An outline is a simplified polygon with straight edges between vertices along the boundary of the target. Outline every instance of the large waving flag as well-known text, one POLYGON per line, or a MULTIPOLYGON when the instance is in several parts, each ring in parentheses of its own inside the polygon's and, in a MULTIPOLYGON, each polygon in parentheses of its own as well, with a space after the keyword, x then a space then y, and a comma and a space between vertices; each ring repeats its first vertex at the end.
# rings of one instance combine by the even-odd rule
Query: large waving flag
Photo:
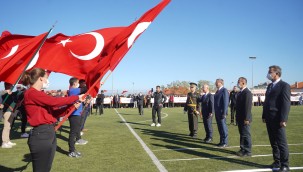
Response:
MULTIPOLYGON (((155 18, 170 1, 171 0, 164 0, 156 6, 148 11, 138 20, 129 26, 124 28, 121 32, 114 37, 104 48, 102 52, 96 67, 89 71, 86 77, 86 83, 89 89, 86 94, 90 94, 94 97, 96 96, 99 90, 100 86, 100 82, 103 77, 109 70, 113 71, 131 47, 140 34, 145 31, 145 30, 155 18)), ((56 127, 56 131, 67 119, 71 113, 68 113, 63 119, 56 127)))
MULTIPOLYGON (((86 78, 87 86, 90 87, 94 84, 94 89, 89 94, 95 95, 97 94, 100 86, 100 84, 96 84, 96 82, 99 83, 104 75, 107 71, 102 71, 105 69, 109 70, 113 71, 129 50, 132 46, 135 41, 147 28, 151 23, 170 1, 171 0, 163 0, 157 5, 153 8, 148 11, 143 15, 137 21, 133 23, 129 26, 124 28, 118 35, 114 37, 110 43, 105 46, 103 52, 101 56, 101 60, 98 65, 89 72, 86 78), (103 56, 109 57, 110 59, 109 69, 106 67, 104 67, 108 65, 102 61, 103 56)), ((108 60, 107 58, 103 60, 108 60)))
MULTIPOLYGON (((82 79, 87 78, 88 73, 92 73, 89 75, 98 75, 98 69, 94 70, 102 62, 103 57, 110 56, 109 64, 111 72, 117 66, 137 38, 149 25, 161 11, 171 0, 164 0, 155 7, 146 12, 141 18, 127 27, 114 27, 101 29, 80 34, 72 36, 65 35, 60 33, 46 40, 46 41, 31 63, 30 67, 39 67, 55 72, 62 73, 82 79)), ((5 46, 5 50, 11 49, 12 53, 15 47, 28 41, 34 38, 34 36, 20 35, 13 35, 5 46)), ((105 64, 101 64, 101 68, 103 69, 105 64)), ((0 55, 1 54, 1 47, 0 50, 0 55)), ((1 43, 0 47, 3 46, 1 43)))
POLYGON ((29 68, 31 67, 30 61, 35 54, 36 50, 38 50, 39 46, 41 46, 43 41, 45 40, 48 34, 49 33, 44 33, 38 36, 34 37, 28 37, 21 35, 12 35, 7 32, 3 32, 9 34, 2 34, 2 37, 0 39, 0 81, 4 81, 13 84, 16 82, 26 67, 29 68))

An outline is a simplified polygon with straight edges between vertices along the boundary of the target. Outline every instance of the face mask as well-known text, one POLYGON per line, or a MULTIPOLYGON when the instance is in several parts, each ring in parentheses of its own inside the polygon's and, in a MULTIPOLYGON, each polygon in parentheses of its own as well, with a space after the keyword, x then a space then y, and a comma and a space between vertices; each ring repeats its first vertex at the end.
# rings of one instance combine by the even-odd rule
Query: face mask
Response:
POLYGON ((50 85, 48 78, 46 83, 43 82, 42 90, 43 89, 47 89, 49 87, 49 83, 50 85))
POLYGON ((272 82, 273 78, 269 72, 267 75, 267 79, 271 80, 272 82))
POLYGON ((238 82, 237 86, 240 90, 241 88, 241 86, 238 82))

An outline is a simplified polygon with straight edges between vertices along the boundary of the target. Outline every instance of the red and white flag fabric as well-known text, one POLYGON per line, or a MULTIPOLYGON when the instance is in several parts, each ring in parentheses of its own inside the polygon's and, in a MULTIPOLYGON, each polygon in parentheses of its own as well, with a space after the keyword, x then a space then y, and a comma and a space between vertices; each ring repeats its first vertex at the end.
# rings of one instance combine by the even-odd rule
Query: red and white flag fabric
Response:
POLYGON ((132 46, 134 42, 147 28, 156 17, 164 8, 171 0, 163 0, 157 5, 153 8, 148 11, 143 15, 137 21, 126 27, 117 35, 111 40, 112 41, 105 46, 103 52, 101 55, 100 61, 97 66, 90 71, 86 77, 86 83, 89 88, 93 86, 94 88, 88 92, 93 96, 97 94, 100 87, 100 85, 95 83, 100 83, 102 78, 109 70, 113 71, 129 50, 132 46))
POLYGON ((33 66, 28 62, 33 58, 34 54, 39 47, 47 36, 47 32, 35 37, 19 35, 14 35, 8 34, 10 33, 6 31, 2 35, 0 39, 0 81, 4 81, 12 84, 16 84, 15 83, 22 73, 27 65, 29 64, 30 65, 26 68, 30 68, 33 66))

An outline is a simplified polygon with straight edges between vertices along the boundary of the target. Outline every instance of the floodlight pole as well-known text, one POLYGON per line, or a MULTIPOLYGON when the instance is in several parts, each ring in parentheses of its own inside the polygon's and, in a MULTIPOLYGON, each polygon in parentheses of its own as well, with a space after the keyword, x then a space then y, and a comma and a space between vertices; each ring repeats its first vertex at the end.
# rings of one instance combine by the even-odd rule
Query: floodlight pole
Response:
POLYGON ((252 91, 254 88, 253 80, 254 78, 253 75, 254 77, 253 72, 253 64, 255 59, 256 61, 256 57, 249 57, 250 60, 252 60, 252 91))

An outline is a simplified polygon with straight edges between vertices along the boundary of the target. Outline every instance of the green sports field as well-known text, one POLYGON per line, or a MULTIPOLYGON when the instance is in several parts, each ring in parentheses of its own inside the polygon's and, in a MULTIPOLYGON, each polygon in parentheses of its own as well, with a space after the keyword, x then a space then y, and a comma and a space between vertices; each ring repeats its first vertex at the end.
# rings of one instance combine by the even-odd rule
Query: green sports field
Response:
MULTIPOLYGON (((67 121, 61 131, 57 133, 58 146, 52 168, 52 172, 74 172, 81 171, 85 172, 114 171, 143 171, 152 172, 161 169, 173 172, 178 171, 222 171, 241 170, 264 169, 273 162, 271 151, 265 125, 261 121, 261 107, 253 107, 253 121, 251 130, 253 146, 252 153, 252 157, 240 158, 234 155, 239 149, 239 136, 237 126, 232 125, 228 125, 229 134, 229 147, 224 149, 218 148, 214 145, 219 142, 219 136, 215 120, 213 120, 214 136, 214 142, 211 144, 202 143, 201 139, 206 137, 201 119, 199 123, 198 139, 194 139, 188 136, 188 130, 187 115, 183 114, 183 108, 164 108, 162 111, 162 127, 151 127, 151 109, 144 109, 144 116, 139 116, 137 109, 130 108, 124 109, 105 109, 105 114, 101 116, 93 114, 88 117, 86 124, 87 130, 81 138, 89 141, 87 145, 81 146, 77 145, 76 149, 84 155, 80 158, 71 158, 67 156, 68 146, 67 142, 69 129, 67 121)), ((16 121, 16 124, 12 131, 11 139, 18 144, 11 149, 0 149, 0 172, 13 171, 33 171, 26 139, 20 138, 20 121, 16 121)), ((287 127, 287 133, 290 155, 290 167, 303 167, 303 106, 292 106, 287 127)), ((3 129, 3 123, 0 121, 0 128, 3 129)), ((228 124, 230 121, 230 116, 228 116, 228 124)))

